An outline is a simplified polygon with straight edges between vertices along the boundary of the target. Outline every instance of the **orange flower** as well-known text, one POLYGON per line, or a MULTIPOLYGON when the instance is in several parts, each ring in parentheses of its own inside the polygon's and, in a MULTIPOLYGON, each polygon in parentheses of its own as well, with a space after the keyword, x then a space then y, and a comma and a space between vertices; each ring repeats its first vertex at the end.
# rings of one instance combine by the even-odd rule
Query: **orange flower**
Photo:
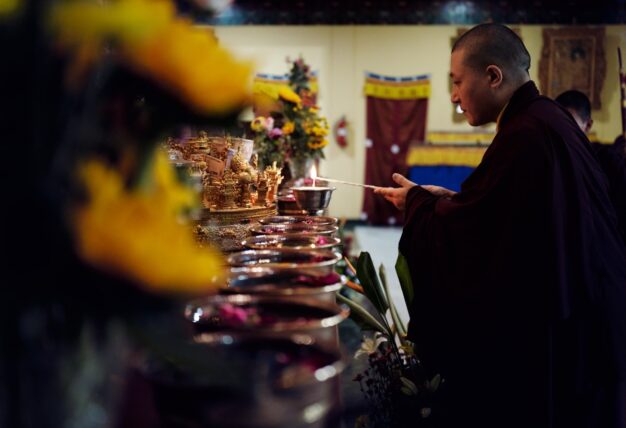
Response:
POLYGON ((295 126, 294 122, 290 121, 288 122, 287 122, 283 125, 282 130, 284 135, 288 135, 294 132, 295 128, 295 126))

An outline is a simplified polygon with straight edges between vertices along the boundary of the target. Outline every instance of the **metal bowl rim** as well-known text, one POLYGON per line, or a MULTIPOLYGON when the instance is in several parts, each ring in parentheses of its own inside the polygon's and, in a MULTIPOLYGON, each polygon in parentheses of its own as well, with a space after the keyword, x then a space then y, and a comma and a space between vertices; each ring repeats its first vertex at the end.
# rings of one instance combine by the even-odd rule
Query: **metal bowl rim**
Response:
MULTIPOLYGON (((349 316, 350 310, 344 305, 339 305, 335 303, 324 302, 314 298, 298 298, 278 296, 269 296, 257 294, 238 293, 240 294, 218 294, 195 299, 186 304, 184 310, 184 314, 185 319, 193 323, 192 319, 192 315, 198 307, 220 303, 249 304, 276 303, 283 303, 289 305, 294 305, 306 306, 331 312, 333 315, 317 320, 309 320, 299 323, 296 330, 305 330, 321 328, 334 327, 344 320, 349 316)), ((278 323, 274 325, 262 327, 256 326, 241 328, 224 329, 223 332, 230 331, 239 331, 280 332, 289 331, 288 323, 278 323)))
POLYGON ((331 266, 337 263, 343 257, 337 252, 326 249, 320 249, 300 250, 289 248, 272 248, 274 249, 254 250, 246 250, 230 254, 227 258, 227 264, 232 267, 242 267, 251 266, 248 264, 241 264, 236 262, 237 257, 241 257, 248 254, 257 254, 260 256, 265 255, 270 256, 277 253, 286 253, 319 255, 328 256, 330 259, 320 262, 298 263, 279 262, 265 263, 259 265, 270 268, 305 268, 324 267, 331 266))
POLYGON ((341 244, 341 240, 337 237, 322 235, 291 233, 284 233, 286 234, 266 235, 256 235, 243 240, 241 244, 245 247, 251 249, 256 250, 280 248, 297 249, 295 250, 318 249, 330 249, 341 244), (333 240, 333 243, 319 244, 312 243, 313 247, 309 246, 301 246, 303 245, 284 247, 263 247, 259 246, 253 241, 260 241, 264 239, 270 240, 273 239, 284 241, 288 238, 294 238, 297 237, 303 239, 309 238, 322 237, 333 240))

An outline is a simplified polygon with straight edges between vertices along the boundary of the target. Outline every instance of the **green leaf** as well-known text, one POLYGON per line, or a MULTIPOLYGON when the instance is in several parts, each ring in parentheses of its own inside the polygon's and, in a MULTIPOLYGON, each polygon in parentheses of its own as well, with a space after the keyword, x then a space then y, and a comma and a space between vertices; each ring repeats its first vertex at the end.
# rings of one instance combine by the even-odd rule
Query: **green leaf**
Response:
POLYGON ((428 389, 433 392, 436 392, 439 387, 441 382, 441 378, 440 374, 436 374, 431 380, 429 383, 429 385, 428 389))
POLYGON ((415 395, 418 393, 418 389, 414 382, 405 377, 401 376, 400 379, 404 387, 410 389, 413 394, 411 395, 415 395))
POLYGON ((382 263, 379 268, 379 275, 384 287, 384 290, 388 298, 388 303, 391 315, 397 331, 400 338, 401 343, 403 342, 403 338, 407 335, 406 329, 399 315, 391 297, 389 286, 386 277, 385 269, 382 263))
POLYGON ((364 308, 360 305, 337 292, 336 296, 339 301, 347 305, 351 309, 350 316, 356 323, 360 325, 362 329, 371 329, 390 336, 391 335, 387 328, 382 325, 378 320, 364 308))
POLYGON ((370 254, 367 252, 361 252, 358 259, 356 268, 359 281, 363 287, 365 294, 379 312, 384 321, 385 319, 385 314, 389 307, 386 297, 375 270, 370 254))
POLYGON ((406 395, 409 396, 416 395, 415 393, 408 388, 404 386, 401 387, 401 392, 406 395))
POLYGON ((414 290, 409 267, 405 257, 400 253, 399 254, 395 266, 396 272, 399 279, 402 290, 407 307, 410 310, 414 296, 414 290))

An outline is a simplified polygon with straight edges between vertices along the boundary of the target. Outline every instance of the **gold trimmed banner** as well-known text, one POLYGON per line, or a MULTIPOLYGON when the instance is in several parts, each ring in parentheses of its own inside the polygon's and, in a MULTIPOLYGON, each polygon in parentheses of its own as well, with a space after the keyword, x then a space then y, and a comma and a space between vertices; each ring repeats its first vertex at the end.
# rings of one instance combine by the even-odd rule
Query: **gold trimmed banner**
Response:
POLYGON ((384 76, 367 72, 364 88, 364 95, 377 98, 390 99, 412 99, 429 98, 431 93, 430 75, 426 75, 403 77, 384 76))
MULTIPOLYGON (((275 100, 278 100, 278 93, 281 87, 288 87, 289 84, 288 75, 278 75, 264 74, 258 73, 253 80, 253 95, 265 95, 275 100)), ((313 72, 309 81, 310 88, 312 93, 316 94, 319 89, 317 73, 313 72)))
POLYGON ((457 132, 435 131, 427 132, 426 141, 433 144, 490 144, 496 134, 492 132, 457 132))
POLYGON ((463 166, 476 167, 481 161, 486 150, 486 147, 418 147, 411 147, 407 154, 407 162, 408 166, 435 166, 439 165, 454 166, 463 166))

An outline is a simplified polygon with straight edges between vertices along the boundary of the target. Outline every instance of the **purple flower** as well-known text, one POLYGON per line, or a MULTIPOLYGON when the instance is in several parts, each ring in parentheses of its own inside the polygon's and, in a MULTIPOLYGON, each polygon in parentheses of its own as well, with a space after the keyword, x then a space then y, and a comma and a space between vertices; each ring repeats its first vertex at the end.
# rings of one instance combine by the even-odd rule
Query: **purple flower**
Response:
POLYGON ((283 135, 283 133, 282 129, 278 128, 274 128, 268 133, 269 137, 273 139, 277 139, 283 135))

